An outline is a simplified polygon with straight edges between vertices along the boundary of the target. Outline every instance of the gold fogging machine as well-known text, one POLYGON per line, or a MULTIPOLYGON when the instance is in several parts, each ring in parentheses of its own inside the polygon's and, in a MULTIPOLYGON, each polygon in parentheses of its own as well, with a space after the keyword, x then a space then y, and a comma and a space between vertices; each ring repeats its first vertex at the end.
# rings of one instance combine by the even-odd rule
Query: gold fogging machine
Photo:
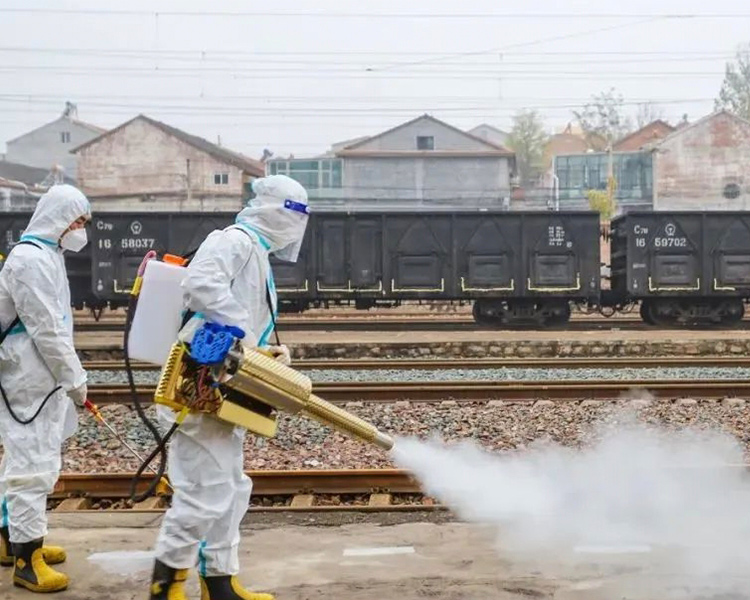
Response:
POLYGON ((278 414, 282 411, 293 415, 301 414, 348 435, 376 445, 385 450, 392 449, 393 440, 371 424, 313 394, 311 379, 263 353, 237 345, 227 356, 220 367, 199 365, 191 360, 187 345, 178 342, 173 345, 156 389, 155 402, 180 412, 185 411, 211 414, 220 419, 242 427, 262 437, 272 437, 276 435, 278 414), (224 380, 218 387, 214 383, 224 380))
POLYGON ((219 364, 201 364, 192 358, 190 345, 177 340, 182 323, 182 282, 186 274, 185 259, 166 254, 162 260, 156 260, 154 251, 143 259, 132 289, 124 340, 126 368, 135 406, 139 415, 153 435, 157 447, 140 467, 131 487, 131 497, 136 500, 145 499, 156 487, 155 482, 141 495, 136 494, 136 485, 141 475, 158 454, 161 458, 156 480, 161 480, 166 466, 166 441, 190 413, 205 414, 247 429, 254 434, 266 437, 276 436, 279 412, 304 415, 350 436, 389 450, 393 447, 393 439, 369 423, 313 394, 311 381, 308 377, 277 361, 262 350, 244 347, 237 339, 219 364), (164 437, 145 414, 138 401, 130 362, 132 358, 163 366, 154 401, 177 411, 175 423, 164 437))

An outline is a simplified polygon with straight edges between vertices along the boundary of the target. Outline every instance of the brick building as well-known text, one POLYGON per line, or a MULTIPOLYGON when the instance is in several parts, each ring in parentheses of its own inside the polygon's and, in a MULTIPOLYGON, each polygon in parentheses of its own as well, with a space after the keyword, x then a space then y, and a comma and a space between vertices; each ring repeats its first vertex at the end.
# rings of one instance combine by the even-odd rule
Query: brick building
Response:
POLYGON ((264 176, 264 166, 260 162, 143 115, 139 115, 114 129, 77 147, 73 151, 78 157, 78 184, 91 200, 95 210, 238 210, 248 194, 248 187, 253 178, 264 176))
POLYGON ((719 209, 750 210, 750 122, 725 111, 720 111, 674 131, 654 146, 652 151, 654 170, 654 208, 658 210, 715 210, 719 209))
POLYGON ((655 143, 673 133, 678 129, 662 120, 656 120, 618 140, 613 146, 614 152, 628 152, 637 151, 647 146, 655 143))

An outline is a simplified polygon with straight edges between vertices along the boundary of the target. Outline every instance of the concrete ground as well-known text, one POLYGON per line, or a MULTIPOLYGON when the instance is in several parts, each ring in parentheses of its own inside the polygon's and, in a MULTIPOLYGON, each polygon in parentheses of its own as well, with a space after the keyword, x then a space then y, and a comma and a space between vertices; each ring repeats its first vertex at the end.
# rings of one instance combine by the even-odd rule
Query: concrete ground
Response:
MULTIPOLYGON (((336 525, 337 518, 296 517, 295 522, 267 519, 262 515, 253 515, 252 523, 246 524, 241 550, 242 580, 256 589, 273 591, 279 600, 379 600, 383 599, 416 600, 431 598, 453 600, 527 600, 540 597, 556 600, 671 600, 704 599, 738 600, 750 596, 722 593, 709 587, 689 587, 670 562, 671 552, 630 549, 631 554, 608 554, 600 549, 591 554, 555 551, 548 556, 511 554, 497 545, 495 530, 433 517, 414 522, 415 515, 390 522, 370 519, 344 519, 336 525)), ((79 515, 52 515, 51 543, 63 543, 69 551, 69 561, 62 569, 72 577, 71 589, 54 597, 67 600, 111 599, 127 600, 146 599, 150 572, 135 567, 151 563, 148 557, 128 563, 119 561, 113 573, 92 564, 87 558, 96 552, 141 552, 152 548, 160 516, 153 514, 87 513, 79 515), (124 574, 131 567, 135 572, 124 574)), ((0 600, 38 597, 11 586, 9 569, 4 571, 0 580, 0 600)), ((189 598, 200 598, 194 574, 188 585, 189 598)), ((735 580, 740 589, 750 590, 750 573, 735 580)))

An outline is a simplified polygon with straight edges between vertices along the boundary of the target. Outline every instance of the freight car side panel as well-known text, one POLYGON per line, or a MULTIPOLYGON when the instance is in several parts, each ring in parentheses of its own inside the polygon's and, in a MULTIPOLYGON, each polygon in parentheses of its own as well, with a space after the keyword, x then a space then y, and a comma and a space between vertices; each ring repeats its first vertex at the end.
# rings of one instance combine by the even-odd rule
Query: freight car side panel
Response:
POLYGON ((385 215, 384 244, 388 267, 388 291, 390 296, 396 298, 418 298, 432 299, 449 298, 456 293, 447 287, 451 285, 452 219, 450 214, 394 214, 385 215))
POLYGON ((655 297, 710 297, 747 295, 750 291, 750 214, 725 211, 712 212, 630 213, 613 221, 613 257, 619 257, 616 267, 613 260, 613 288, 620 294, 627 294, 633 299, 655 297), (626 252, 626 259, 622 261, 623 247, 626 252))
POLYGON ((0 254, 6 256, 13 245, 18 242, 31 217, 31 213, 4 213, 0 212, 0 254))
POLYGON ((705 238, 711 242, 709 256, 705 258, 710 262, 705 267, 712 269, 713 277, 711 284, 712 294, 750 295, 750 215, 743 213, 722 220, 715 212, 704 219, 705 238))
POLYGON ((138 266, 146 253, 153 249, 160 254, 167 253, 183 255, 197 248, 211 231, 225 227, 233 222, 234 215, 215 213, 196 214, 192 213, 144 213, 140 214, 100 214, 95 216, 92 223, 93 241, 92 279, 95 292, 100 299, 124 302, 133 284, 138 266))
MULTIPOLYGON (((66 252, 65 257, 66 266, 71 292, 71 302, 74 308, 92 307, 96 308, 98 304, 97 300, 93 293, 91 283, 91 245, 89 244, 79 253, 66 252)), ((6 256, 14 244, 18 242, 30 219, 32 213, 0 213, 0 254, 6 256)))
POLYGON ((596 298, 599 291, 599 222, 598 215, 591 213, 540 213, 525 214, 523 227, 525 256, 527 263, 524 270, 527 275, 525 282, 525 291, 528 296, 542 296, 554 295, 573 298, 596 298))
MULTIPOLYGON (((225 228, 234 222, 234 213, 142 213, 135 215, 98 214, 91 225, 96 238, 92 241, 94 253, 91 269, 95 292, 100 299, 116 303, 125 302, 134 281, 137 269, 144 255, 150 250, 155 250, 160 254, 167 253, 184 255, 198 248, 203 241, 212 231, 225 228)), ((271 259, 277 288, 282 295, 296 295, 305 290, 308 277, 309 234, 305 240, 298 262, 294 265, 271 259)))
POLYGON ((522 234, 520 214, 509 213, 485 215, 481 214, 456 215, 454 219, 454 255, 455 273, 453 280, 457 288, 455 295, 472 298, 483 297, 504 297, 517 295, 523 291, 523 273, 521 269, 521 244, 522 234))
POLYGON ((379 296, 383 290, 382 254, 383 234, 382 215, 364 214, 315 214, 315 219, 307 229, 313 231, 314 243, 315 282, 314 295, 322 299, 350 299, 379 296))

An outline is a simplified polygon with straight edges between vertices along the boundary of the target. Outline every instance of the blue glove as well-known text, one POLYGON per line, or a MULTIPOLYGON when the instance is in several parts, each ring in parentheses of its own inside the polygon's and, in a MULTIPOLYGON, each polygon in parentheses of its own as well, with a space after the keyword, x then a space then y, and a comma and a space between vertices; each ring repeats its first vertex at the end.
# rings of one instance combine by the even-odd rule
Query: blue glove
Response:
POLYGON ((236 340, 245 338, 245 332, 239 327, 221 325, 216 323, 206 322, 194 335, 190 348, 190 355, 198 364, 211 365, 223 362, 236 340))

